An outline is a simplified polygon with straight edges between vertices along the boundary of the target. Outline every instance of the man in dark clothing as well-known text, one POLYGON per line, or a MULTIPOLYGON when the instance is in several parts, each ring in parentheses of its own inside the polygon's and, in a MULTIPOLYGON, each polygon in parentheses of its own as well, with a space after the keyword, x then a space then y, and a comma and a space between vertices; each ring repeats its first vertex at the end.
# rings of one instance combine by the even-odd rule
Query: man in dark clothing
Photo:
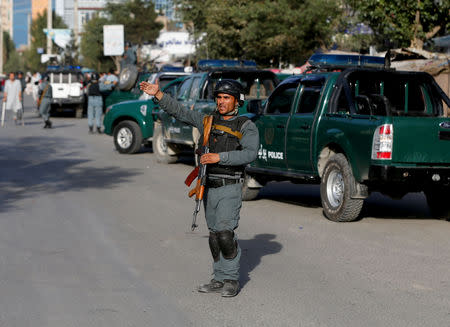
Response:
MULTIPOLYGON (((207 165, 207 181, 205 195, 205 213, 207 225, 210 233, 209 238, 210 249, 214 260, 213 265, 214 277, 210 283, 200 285, 197 291, 205 293, 218 292, 224 297, 233 297, 239 293, 239 263, 241 252, 235 231, 239 224, 242 193, 242 184, 245 165, 256 159, 259 143, 259 137, 257 128, 253 122, 246 117, 238 116, 238 107, 243 104, 244 96, 241 84, 234 80, 223 80, 218 82, 214 90, 214 94, 217 105, 216 110, 213 114, 213 125, 209 142, 210 153, 204 154, 200 157, 200 162, 207 165)), ((161 92, 157 84, 143 82, 139 85, 145 93, 152 95, 159 103, 161 108, 174 117, 197 128, 203 135, 203 119, 205 114, 197 111, 185 109, 175 100, 168 95, 161 92)))
POLYGON ((91 135, 94 131, 94 118, 97 132, 101 135, 101 120, 103 104, 102 96, 99 83, 99 74, 94 72, 91 76, 89 83, 87 86, 88 102, 88 120, 89 132, 91 135))

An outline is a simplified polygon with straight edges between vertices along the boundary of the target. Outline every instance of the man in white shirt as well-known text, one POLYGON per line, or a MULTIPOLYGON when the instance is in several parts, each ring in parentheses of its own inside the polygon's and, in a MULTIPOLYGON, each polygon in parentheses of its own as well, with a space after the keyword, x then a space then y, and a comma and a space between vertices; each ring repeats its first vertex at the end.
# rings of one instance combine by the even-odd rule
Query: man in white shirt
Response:
POLYGON ((22 120, 22 124, 23 126, 22 107, 22 86, 19 80, 15 79, 15 73, 9 73, 9 79, 5 83, 3 98, 3 100, 6 104, 6 112, 8 119, 12 115, 14 120, 16 124, 18 119, 22 120))

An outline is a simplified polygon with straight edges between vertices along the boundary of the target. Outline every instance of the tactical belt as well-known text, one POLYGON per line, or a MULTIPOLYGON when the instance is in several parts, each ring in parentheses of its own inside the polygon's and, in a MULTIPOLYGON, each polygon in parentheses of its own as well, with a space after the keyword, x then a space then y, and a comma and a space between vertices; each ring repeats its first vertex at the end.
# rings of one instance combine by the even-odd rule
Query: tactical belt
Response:
POLYGON ((216 188, 228 185, 234 184, 238 184, 243 182, 243 179, 226 179, 228 178, 213 179, 209 178, 208 177, 206 186, 209 188, 216 188))

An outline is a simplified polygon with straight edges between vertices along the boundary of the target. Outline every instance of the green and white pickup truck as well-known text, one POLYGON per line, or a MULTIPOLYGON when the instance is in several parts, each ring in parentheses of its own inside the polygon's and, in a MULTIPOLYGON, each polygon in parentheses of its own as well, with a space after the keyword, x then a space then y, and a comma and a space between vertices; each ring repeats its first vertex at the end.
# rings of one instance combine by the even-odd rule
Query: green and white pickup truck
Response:
MULTIPOLYGON (((126 154, 132 154, 138 152, 143 143, 147 143, 152 139, 154 130, 154 123, 157 118, 157 113, 159 109, 159 105, 155 104, 150 97, 145 94, 140 99, 125 101, 112 105, 108 106, 103 122, 105 134, 113 136, 115 147, 119 153, 126 154)), ((181 77, 163 86, 163 91, 175 97, 179 86, 185 77, 181 77)))
MULTIPOLYGON (((222 79, 234 79, 239 81, 243 86, 245 94, 246 100, 239 110, 240 115, 247 113, 247 109, 250 101, 266 99, 279 83, 278 79, 274 73, 270 71, 256 69, 256 64, 250 61, 218 60, 204 60, 199 62, 199 67, 204 70, 191 75, 185 79, 178 90, 177 99, 185 108, 205 113, 211 113, 215 110, 216 106, 213 92, 216 82, 222 79)), ((155 123, 153 142, 153 150, 156 155, 159 162, 166 163, 173 163, 177 161, 179 154, 186 152, 193 154, 198 140, 200 136, 197 129, 174 118, 165 112, 161 110, 158 114, 158 119, 155 123)))
POLYGON ((450 213, 450 119, 446 114, 450 101, 431 76, 425 73, 395 71, 384 66, 384 58, 361 56, 335 56, 316 54, 309 61, 313 68, 310 73, 285 79, 261 106, 251 106, 252 117, 259 130, 261 143, 257 160, 246 168, 243 197, 245 201, 256 198, 260 188, 267 182, 288 180, 297 183, 319 183, 324 216, 333 221, 353 221, 359 218, 364 199, 372 192, 377 191, 398 199, 410 192, 424 192, 433 216, 448 218, 450 213))

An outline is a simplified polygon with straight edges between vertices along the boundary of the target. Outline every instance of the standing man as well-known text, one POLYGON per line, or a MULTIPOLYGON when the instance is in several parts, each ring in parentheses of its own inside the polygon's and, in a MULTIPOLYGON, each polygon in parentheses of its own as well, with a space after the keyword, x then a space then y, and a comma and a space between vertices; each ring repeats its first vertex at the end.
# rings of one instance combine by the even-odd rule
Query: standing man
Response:
POLYGON ((45 74, 42 78, 42 83, 40 84, 39 91, 39 111, 45 123, 44 128, 52 128, 52 124, 50 120, 49 120, 51 104, 52 94, 52 88, 49 75, 45 74))
POLYGON ((101 120, 103 104, 102 97, 100 92, 99 81, 99 73, 92 73, 90 81, 87 87, 88 101, 88 119, 89 133, 92 134, 94 127, 94 118, 96 122, 96 128, 98 133, 101 134, 101 120))
POLYGON ((22 110, 22 88, 21 84, 19 80, 15 79, 15 75, 12 71, 9 74, 9 79, 5 83, 3 99, 3 102, 6 102, 6 111, 8 119, 13 113, 13 119, 17 125, 17 120, 21 110, 22 110))
MULTIPOLYGON (((205 194, 205 212, 206 220, 209 231, 209 244, 213 259, 213 270, 214 278, 207 284, 200 285, 198 291, 204 293, 218 292, 224 297, 232 297, 237 295, 239 291, 239 263, 241 252, 234 230, 238 227, 242 197, 242 185, 244 170, 246 165, 256 159, 259 143, 259 137, 257 128, 253 122, 246 117, 238 116, 238 107, 243 104, 244 98, 242 85, 238 81, 225 79, 217 82, 214 91, 217 107, 213 115, 213 125, 209 142, 210 153, 204 154, 200 157, 200 162, 207 165, 207 180, 205 194)), ((157 84, 142 82, 140 86, 141 90, 150 95, 159 102, 161 108, 174 117, 197 128, 203 135, 203 118, 206 114, 183 108, 178 102, 162 92, 157 84)))

